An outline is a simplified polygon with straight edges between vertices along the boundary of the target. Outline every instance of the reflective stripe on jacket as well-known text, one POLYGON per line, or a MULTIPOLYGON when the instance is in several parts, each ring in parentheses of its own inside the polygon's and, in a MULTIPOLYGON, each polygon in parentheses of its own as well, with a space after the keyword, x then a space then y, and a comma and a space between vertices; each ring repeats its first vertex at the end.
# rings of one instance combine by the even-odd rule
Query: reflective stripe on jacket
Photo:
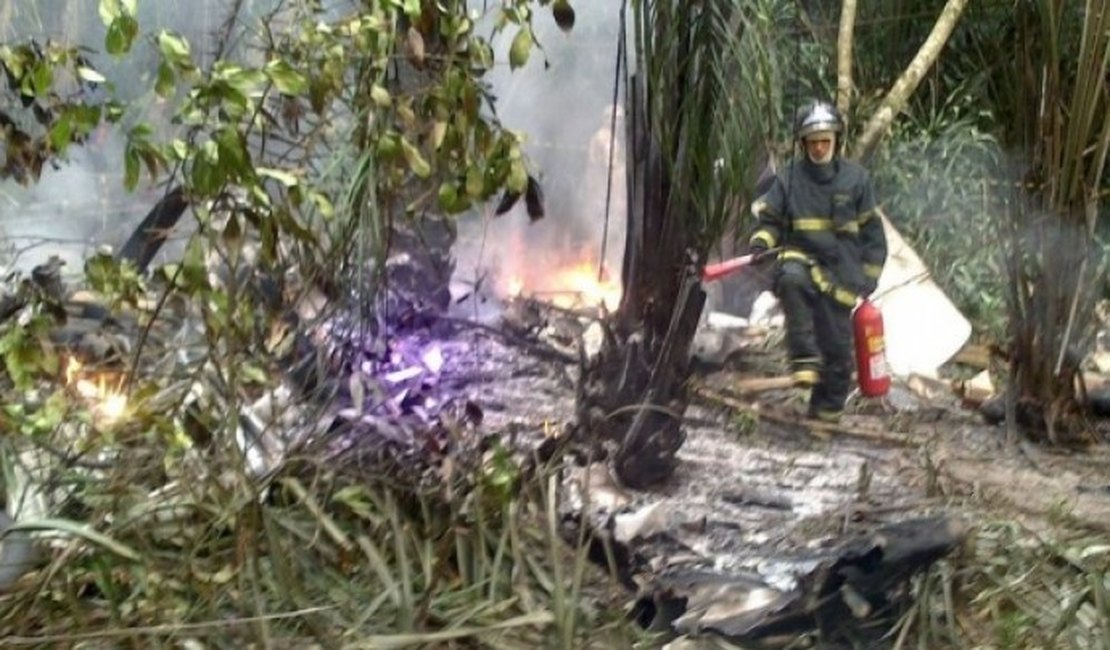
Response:
POLYGON ((792 164, 775 178, 769 190, 753 202, 752 209, 759 222, 749 242, 772 248, 781 246, 795 258, 806 262, 813 270, 815 283, 838 301, 849 293, 853 304, 855 297, 874 288, 887 254, 885 235, 868 173, 863 167, 851 161, 838 159, 831 163, 832 167, 819 167, 804 159, 792 164))

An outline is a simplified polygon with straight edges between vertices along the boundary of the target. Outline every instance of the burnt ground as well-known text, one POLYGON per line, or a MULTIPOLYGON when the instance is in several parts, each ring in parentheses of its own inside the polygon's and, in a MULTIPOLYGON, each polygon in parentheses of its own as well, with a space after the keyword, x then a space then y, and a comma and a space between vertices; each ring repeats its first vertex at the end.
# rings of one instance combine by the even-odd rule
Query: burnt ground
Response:
MULTIPOLYGON (((717 635, 740 639, 780 632, 791 636, 821 620, 773 620, 791 598, 813 585, 815 572, 854 553, 860 543, 881 538, 901 521, 919 526, 914 534, 941 549, 924 563, 955 549, 981 518, 1014 518, 1036 530, 1065 515, 1070 524, 1098 532, 1110 532, 1110 446, 1102 444, 1079 450, 1052 449, 1024 442, 1007 444, 1004 427, 987 425, 976 412, 962 408, 954 395, 936 394, 924 399, 899 381, 884 401, 853 399, 840 426, 816 428, 799 417, 804 395, 791 388, 745 392, 753 377, 772 375, 782 362, 766 341, 738 354, 744 368, 704 368, 697 373, 678 470, 667 483, 647 492, 620 488, 601 464, 565 471, 567 518, 584 518, 615 547, 627 585, 641 596, 640 618, 645 625, 691 635, 717 635)), ((518 448, 527 449, 562 431, 573 416, 577 367, 572 337, 519 337, 498 325, 475 327, 462 324, 443 349, 445 361, 440 388, 482 407, 482 429, 507 435, 518 448), (567 355, 561 362, 548 353, 554 346, 567 355)), ((863 604, 844 598, 861 621, 883 605, 866 594, 863 604)))

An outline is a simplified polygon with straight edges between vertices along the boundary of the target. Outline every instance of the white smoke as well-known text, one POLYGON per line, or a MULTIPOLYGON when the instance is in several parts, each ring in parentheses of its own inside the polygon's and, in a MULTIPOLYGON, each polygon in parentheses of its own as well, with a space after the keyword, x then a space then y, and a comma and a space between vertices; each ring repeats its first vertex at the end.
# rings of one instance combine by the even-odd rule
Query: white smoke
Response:
MULTIPOLYGON (((549 8, 537 7, 533 25, 540 49, 534 49, 527 65, 513 72, 508 64, 508 47, 515 32, 509 30, 495 42, 497 67, 490 76, 498 116, 506 127, 526 134, 525 152, 544 190, 546 217, 531 223, 522 200, 508 213, 494 219, 492 204, 480 214, 469 215, 460 220, 459 270, 455 277, 464 284, 482 278, 503 292, 514 283, 543 291, 559 269, 573 264, 597 271, 604 239, 606 276, 619 279, 626 224, 626 189, 624 177, 624 121, 620 111, 616 122, 611 189, 609 185, 609 145, 618 45, 621 0, 573 1, 577 22, 568 34, 557 27, 549 8), (606 190, 609 194, 609 217, 606 229, 606 190)), ((623 80, 617 105, 623 105, 623 80)))
MULTIPOLYGON (((124 137, 120 128, 104 125, 83 145, 71 146, 64 158, 45 168, 40 179, 24 187, 11 180, 0 182, 0 265, 25 271, 57 254, 66 262, 65 275, 80 273, 86 253, 101 245, 119 246, 161 195, 162 189, 150 186, 145 176, 134 194, 124 190, 122 177, 124 137)), ((224 23, 231 4, 221 0, 191 0, 187 2, 138 2, 140 37, 129 56, 117 59, 102 53, 106 30, 98 14, 98 2, 66 0, 37 0, 33 2, 4 3, 0 11, 0 29, 5 43, 16 44, 33 39, 40 44, 50 42, 87 47, 91 63, 104 74, 116 97, 129 104, 122 128, 143 120, 162 130, 169 129, 168 117, 151 91, 159 56, 148 37, 163 28, 182 34, 192 45, 195 61, 202 66, 212 59, 214 37, 224 23)), ((241 15, 241 28, 273 6, 278 0, 254 0, 241 15)))

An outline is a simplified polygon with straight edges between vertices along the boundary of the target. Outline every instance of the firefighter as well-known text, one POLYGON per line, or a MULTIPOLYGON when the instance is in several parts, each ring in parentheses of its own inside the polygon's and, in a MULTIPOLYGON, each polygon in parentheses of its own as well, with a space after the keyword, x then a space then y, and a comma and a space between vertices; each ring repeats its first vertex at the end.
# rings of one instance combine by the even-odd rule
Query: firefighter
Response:
POLYGON ((811 388, 808 417, 833 422, 837 421, 852 387, 853 347, 851 316, 853 308, 874 291, 887 254, 885 235, 868 172, 861 166, 841 157, 843 123, 836 109, 828 102, 814 101, 798 110, 794 132, 804 154, 774 177, 770 188, 753 202, 752 211, 758 222, 748 244, 755 255, 778 249, 774 270, 774 291, 783 308, 786 327, 786 340, 794 385, 811 388))

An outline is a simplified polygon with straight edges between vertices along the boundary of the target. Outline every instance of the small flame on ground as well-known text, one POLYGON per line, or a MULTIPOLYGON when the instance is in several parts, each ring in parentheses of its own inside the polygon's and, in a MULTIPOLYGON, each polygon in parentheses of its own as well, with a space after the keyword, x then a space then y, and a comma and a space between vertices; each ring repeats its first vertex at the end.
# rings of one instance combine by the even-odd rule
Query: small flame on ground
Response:
POLYGON ((66 367, 65 376, 66 384, 72 387, 77 394, 88 403, 95 422, 103 426, 110 426, 120 421, 127 415, 128 407, 126 395, 121 392, 118 387, 112 387, 107 379, 103 375, 94 379, 82 377, 82 364, 75 357, 69 357, 66 367))
POLYGON ((589 308, 602 306, 611 311, 617 309, 622 295, 619 275, 614 279, 608 268, 600 269, 592 248, 588 246, 578 246, 574 251, 550 241, 551 246, 537 246, 527 251, 523 241, 515 240, 508 245, 504 261, 499 270, 497 285, 502 296, 509 298, 528 296, 565 308, 589 308))
POLYGON ((556 270, 549 281, 554 288, 552 302, 559 306, 570 307, 583 304, 591 306, 603 305, 610 310, 616 309, 621 297, 621 287, 604 273, 599 275, 596 265, 588 262, 582 262, 572 266, 556 270), (563 289, 567 293, 558 293, 563 289))

